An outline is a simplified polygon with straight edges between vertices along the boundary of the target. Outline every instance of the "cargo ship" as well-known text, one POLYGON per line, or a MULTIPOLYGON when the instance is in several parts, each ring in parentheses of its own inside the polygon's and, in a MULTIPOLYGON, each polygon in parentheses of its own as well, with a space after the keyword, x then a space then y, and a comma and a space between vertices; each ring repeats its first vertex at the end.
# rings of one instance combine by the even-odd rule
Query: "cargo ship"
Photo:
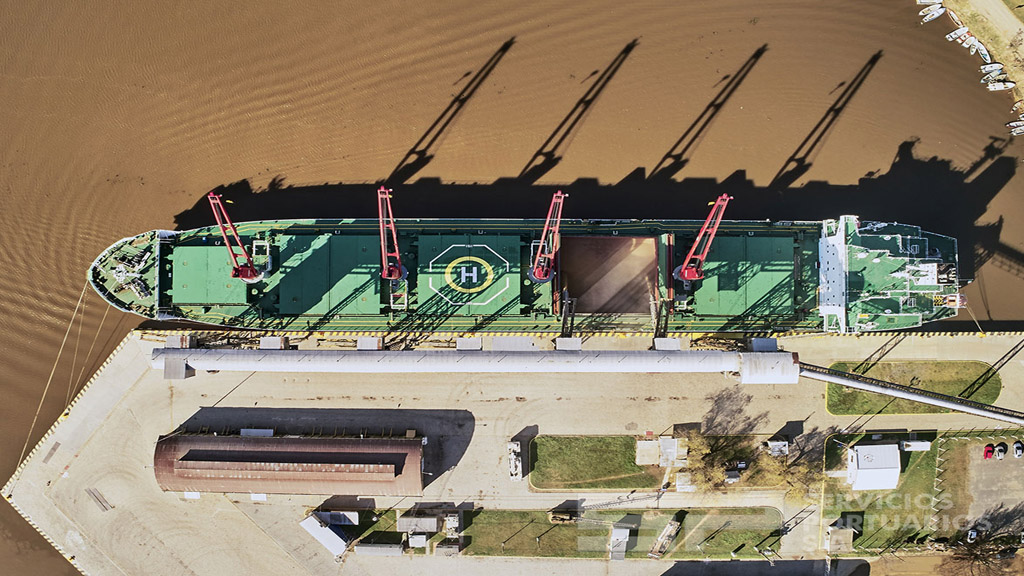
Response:
POLYGON ((956 239, 905 224, 862 221, 853 215, 822 221, 732 221, 722 218, 729 198, 720 197, 705 220, 607 220, 561 219, 562 193, 555 194, 546 219, 394 219, 389 190, 378 191, 379 219, 275 220, 232 223, 217 195, 209 194, 217 225, 182 231, 155 230, 118 241, 100 255, 88 270, 89 283, 112 306, 147 318, 268 331, 333 331, 387 333, 524 333, 531 334, 785 332, 855 333, 906 329, 953 316, 967 304, 960 290, 956 239))

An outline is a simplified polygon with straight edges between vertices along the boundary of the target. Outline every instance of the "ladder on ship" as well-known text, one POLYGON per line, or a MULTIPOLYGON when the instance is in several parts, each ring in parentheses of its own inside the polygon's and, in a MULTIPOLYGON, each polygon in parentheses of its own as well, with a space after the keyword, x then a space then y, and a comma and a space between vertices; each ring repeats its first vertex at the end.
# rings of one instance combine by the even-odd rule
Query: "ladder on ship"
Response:
POLYGON ((575 328, 575 315, 577 299, 570 297, 567 288, 561 292, 561 337, 566 338, 571 338, 575 328))

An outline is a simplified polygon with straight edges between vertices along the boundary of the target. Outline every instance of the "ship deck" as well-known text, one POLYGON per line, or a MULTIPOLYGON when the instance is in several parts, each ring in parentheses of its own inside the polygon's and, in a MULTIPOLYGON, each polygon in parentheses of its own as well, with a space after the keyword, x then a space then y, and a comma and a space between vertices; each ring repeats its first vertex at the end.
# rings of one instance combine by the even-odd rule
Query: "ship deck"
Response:
POLYGON ((269 330, 431 333, 560 333, 563 297, 578 298, 576 329, 577 333, 653 332, 658 320, 660 332, 688 332, 821 330, 823 320, 815 313, 818 223, 723 222, 705 265, 706 279, 687 294, 682 284, 671 279, 671 268, 684 257, 702 221, 564 221, 561 233, 563 244, 579 246, 561 253, 554 282, 536 285, 525 278, 544 222, 537 220, 399 220, 399 247, 409 276, 401 282, 381 281, 377 220, 250 221, 236 226, 244 241, 268 240, 271 266, 261 282, 251 286, 231 277, 226 251, 215 226, 178 233, 160 245, 159 302, 151 305, 168 316, 211 324, 269 330))
POLYGON ((408 275, 397 282, 381 279, 377 220, 291 220, 248 222, 237 225, 244 244, 251 247, 255 266, 265 273, 251 285, 233 277, 219 228, 209 227, 180 232, 154 231, 117 242, 97 258, 89 272, 90 282, 111 305, 150 318, 264 330, 418 334, 453 333, 560 334, 571 324, 573 334, 767 332, 799 331, 860 332, 903 329, 954 316, 962 305, 956 240, 909 225, 860 221, 851 215, 823 222, 723 221, 704 264, 704 278, 691 284, 674 280, 672 271, 684 258, 703 222, 683 220, 564 220, 553 282, 537 284, 527 278, 544 224, 539 220, 399 220, 398 248, 408 275))

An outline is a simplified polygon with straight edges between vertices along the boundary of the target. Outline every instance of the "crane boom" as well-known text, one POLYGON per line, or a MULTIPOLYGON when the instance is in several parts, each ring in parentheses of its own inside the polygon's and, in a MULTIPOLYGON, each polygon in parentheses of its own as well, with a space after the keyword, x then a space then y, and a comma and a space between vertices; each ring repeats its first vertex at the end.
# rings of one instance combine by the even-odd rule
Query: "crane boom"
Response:
POLYGON ((255 283, 262 279, 263 273, 257 270, 252 258, 242 242, 235 226, 228 215, 221 199, 221 195, 210 192, 208 198, 217 223, 228 251, 232 268, 231 277, 240 279, 246 283, 255 283))
POLYGON ((553 195, 537 251, 531 267, 528 272, 529 279, 537 283, 548 283, 552 278, 555 257, 559 248, 560 240, 559 231, 563 204, 564 200, 568 195, 559 190, 553 195))
POLYGON ((390 199, 392 190, 381 186, 378 191, 379 231, 380 235, 382 266, 381 277, 386 280, 400 280, 406 276, 407 272, 401 262, 396 229, 390 199))
POLYGON ((686 282, 704 279, 703 265, 722 219, 726 208, 732 197, 723 193, 712 205, 712 209, 707 217, 683 263, 673 271, 675 279, 686 282))

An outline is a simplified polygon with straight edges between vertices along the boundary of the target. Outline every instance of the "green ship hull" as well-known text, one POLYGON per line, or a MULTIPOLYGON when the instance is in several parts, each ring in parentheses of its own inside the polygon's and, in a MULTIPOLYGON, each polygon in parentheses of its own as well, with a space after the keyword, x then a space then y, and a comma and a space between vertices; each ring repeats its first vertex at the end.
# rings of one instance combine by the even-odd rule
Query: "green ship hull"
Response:
POLYGON ((150 319, 177 320, 255 330, 427 333, 533 333, 558 335, 572 321, 575 333, 859 332, 903 329, 954 316, 964 303, 959 291, 956 240, 903 224, 861 223, 853 216, 822 222, 723 221, 704 265, 705 279, 685 284, 672 277, 673 266, 680 264, 703 222, 692 220, 563 220, 554 280, 539 285, 526 276, 544 224, 542 220, 397 220, 401 258, 409 275, 400 281, 382 280, 378 222, 374 219, 258 221, 237 224, 237 230, 263 277, 251 285, 231 276, 232 269, 218 226, 178 232, 152 231, 117 242, 96 258, 87 275, 98 294, 116 307, 150 319))

